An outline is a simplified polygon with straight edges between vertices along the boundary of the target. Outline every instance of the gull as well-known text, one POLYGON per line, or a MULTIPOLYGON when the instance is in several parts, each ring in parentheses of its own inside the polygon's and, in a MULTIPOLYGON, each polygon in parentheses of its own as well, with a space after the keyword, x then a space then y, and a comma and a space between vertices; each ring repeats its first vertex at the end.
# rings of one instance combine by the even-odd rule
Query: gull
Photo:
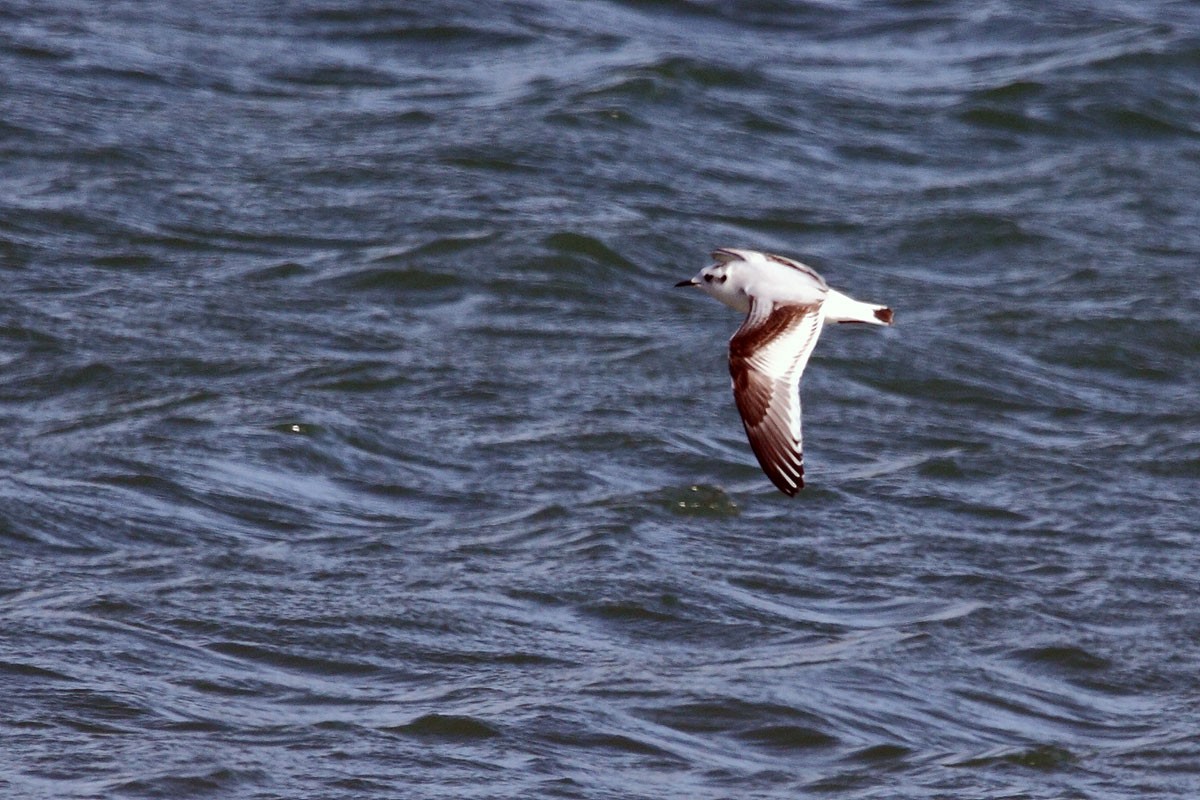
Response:
POLYGON ((893 313, 889 307, 861 302, 831 288, 812 267, 785 257, 751 250, 720 248, 711 254, 716 263, 703 269, 693 278, 674 284, 678 287, 696 287, 747 317, 729 341, 729 362, 734 398, 752 448, 765 474, 780 491, 792 497, 804 486, 799 381, 825 322, 892 325, 893 313))

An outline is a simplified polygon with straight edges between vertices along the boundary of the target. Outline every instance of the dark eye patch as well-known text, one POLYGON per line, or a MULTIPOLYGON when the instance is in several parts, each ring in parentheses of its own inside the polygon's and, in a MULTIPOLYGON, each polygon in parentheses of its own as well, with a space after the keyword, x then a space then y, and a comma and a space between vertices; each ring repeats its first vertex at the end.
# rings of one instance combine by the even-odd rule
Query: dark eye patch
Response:
POLYGON ((705 274, 704 278, 706 282, 711 282, 713 278, 714 277, 710 274, 705 274))
POLYGON ((719 279, 720 283, 724 283, 727 279, 727 275, 721 275, 719 279))

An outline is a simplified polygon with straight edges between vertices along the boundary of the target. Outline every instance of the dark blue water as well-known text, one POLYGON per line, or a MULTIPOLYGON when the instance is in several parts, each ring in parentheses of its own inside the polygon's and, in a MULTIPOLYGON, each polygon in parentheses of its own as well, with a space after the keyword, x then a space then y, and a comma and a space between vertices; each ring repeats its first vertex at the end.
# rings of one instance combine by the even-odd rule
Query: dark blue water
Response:
POLYGON ((0 794, 7 797, 560 798, 1144 798, 1200 795, 1200 333, 1200 10, 1175 2, 747 2, 67 3, 0 5, 0 794), (804 377, 807 489, 789 501, 757 469, 729 394, 724 345, 740 320, 709 299, 670 287, 706 264, 713 246, 755 247, 807 260, 838 288, 896 309, 894 329, 828 329, 804 377))

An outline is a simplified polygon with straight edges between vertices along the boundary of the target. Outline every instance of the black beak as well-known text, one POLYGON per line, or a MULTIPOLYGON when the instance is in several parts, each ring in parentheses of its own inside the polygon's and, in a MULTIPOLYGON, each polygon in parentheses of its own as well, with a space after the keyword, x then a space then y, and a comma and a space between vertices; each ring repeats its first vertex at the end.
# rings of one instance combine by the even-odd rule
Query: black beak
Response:
POLYGON ((681 287, 694 286, 698 285, 694 280, 688 279, 675 284, 675 287, 681 287))

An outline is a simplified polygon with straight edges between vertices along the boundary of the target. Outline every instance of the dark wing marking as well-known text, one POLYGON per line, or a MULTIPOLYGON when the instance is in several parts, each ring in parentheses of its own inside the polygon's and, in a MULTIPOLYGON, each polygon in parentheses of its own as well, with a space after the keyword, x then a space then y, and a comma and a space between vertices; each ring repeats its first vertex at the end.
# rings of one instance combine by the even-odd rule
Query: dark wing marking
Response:
POLYGON ((712 252, 711 257, 720 264, 729 263, 736 260, 744 260, 743 256, 739 251, 728 248, 718 248, 712 252))
POLYGON ((823 288, 828 288, 825 280, 816 272, 811 268, 800 262, 781 256, 773 254, 764 254, 766 259, 773 262, 801 272, 812 279, 823 288))
POLYGON ((729 362, 735 400, 752 448, 763 470, 778 489, 793 497, 803 486, 803 460, 798 387, 801 375, 819 336, 823 322, 820 305, 779 305, 754 301, 746 320, 730 340, 729 362))

